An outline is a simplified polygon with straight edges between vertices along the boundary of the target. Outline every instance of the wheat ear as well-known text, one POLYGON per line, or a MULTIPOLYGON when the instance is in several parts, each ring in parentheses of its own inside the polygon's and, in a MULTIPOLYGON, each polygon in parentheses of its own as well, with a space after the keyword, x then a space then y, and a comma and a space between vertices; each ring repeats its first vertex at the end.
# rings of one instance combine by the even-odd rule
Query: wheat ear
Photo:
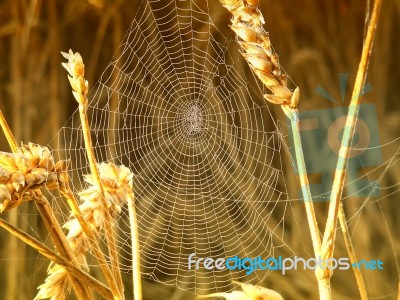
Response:
MULTIPOLYGON (((62 52, 62 55, 69 61, 66 63, 62 63, 62 65, 69 73, 68 78, 72 87, 74 96, 79 105, 79 112, 82 125, 82 130, 88 159, 91 171, 101 193, 103 194, 103 190, 97 165, 90 134, 90 128, 87 114, 88 104, 88 100, 87 96, 88 92, 88 83, 84 76, 85 74, 85 67, 81 56, 78 52, 74 54, 70 49, 68 53, 62 52)), ((109 252, 113 276, 118 288, 117 292, 113 287, 112 289, 117 299, 123 299, 123 285, 119 265, 119 260, 115 242, 114 233, 112 227, 113 221, 107 209, 107 204, 103 201, 102 206, 106 220, 104 228, 109 252)))
MULTIPOLYGON (((12 154, 3 152, 1 156, 0 177, 0 188, 1 210, 4 211, 20 205, 23 199, 34 199, 41 215, 53 241, 59 252, 71 261, 74 265, 78 265, 66 242, 65 237, 57 220, 47 200, 40 192, 37 188, 44 185, 56 187, 56 181, 62 178, 62 174, 67 164, 62 161, 55 163, 48 148, 37 145, 31 144, 18 148, 15 140, 2 113, 0 112, 1 127, 6 136, 11 148, 16 153, 12 154)), ((68 274, 70 278, 72 285, 79 299, 92 299, 89 289, 77 279, 68 274)))
POLYGON ((45 147, 31 143, 18 148, 18 153, 14 153, 0 152, 0 212, 4 212, 17 206, 24 200, 31 200, 32 196, 31 191, 43 186, 54 189, 58 187, 59 178, 66 168, 67 161, 59 161, 55 163, 50 151, 45 147))
MULTIPOLYGON (((85 180, 90 186, 79 193, 82 204, 78 207, 85 220, 96 234, 95 238, 98 238, 100 234, 104 229, 106 221, 103 208, 103 200, 107 205, 107 209, 111 214, 116 215, 121 212, 121 208, 126 202, 128 198, 133 198, 132 180, 133 176, 129 169, 123 166, 116 166, 111 163, 103 163, 98 166, 100 178, 102 185, 105 199, 102 198, 103 195, 98 186, 97 182, 92 174, 86 175, 85 180)), ((88 266, 86 262, 86 252, 92 248, 93 240, 88 237, 83 230, 80 222, 75 218, 64 224, 64 228, 68 229, 67 240, 73 253, 78 259, 83 269, 88 271, 88 266)), ((40 290, 36 299, 40 299, 56 296, 50 292, 53 285, 54 287, 54 282, 64 283, 68 281, 66 270, 62 266, 52 264, 49 270, 49 275, 44 284, 40 286, 40 290), (42 298, 41 295, 47 295, 42 298)))
POLYGON ((239 44, 242 50, 242 54, 247 61, 254 72, 263 83, 273 94, 265 94, 264 97, 267 101, 275 104, 286 105, 296 109, 299 98, 299 90, 291 91, 287 86, 287 76, 281 72, 281 68, 279 62, 279 58, 272 48, 269 34, 263 29, 264 19, 258 7, 260 0, 220 0, 221 4, 231 12, 233 17, 231 28, 236 34, 239 40, 239 44))
MULTIPOLYGON (((283 111, 291 122, 291 128, 294 141, 296 156, 296 160, 306 211, 315 256, 318 257, 320 253, 321 245, 320 233, 316 218, 309 185, 300 136, 299 117, 297 108, 300 95, 298 87, 292 91, 287 87, 287 76, 281 72, 278 55, 273 50, 269 36, 263 27, 264 19, 258 6, 260 0, 220 0, 221 4, 230 11, 233 17, 231 27, 238 37, 238 41, 245 58, 254 72, 261 81, 273 94, 264 94, 265 100, 271 103, 281 105, 283 111)), ((330 286, 317 276, 320 294, 321 299, 330 299, 330 286)))

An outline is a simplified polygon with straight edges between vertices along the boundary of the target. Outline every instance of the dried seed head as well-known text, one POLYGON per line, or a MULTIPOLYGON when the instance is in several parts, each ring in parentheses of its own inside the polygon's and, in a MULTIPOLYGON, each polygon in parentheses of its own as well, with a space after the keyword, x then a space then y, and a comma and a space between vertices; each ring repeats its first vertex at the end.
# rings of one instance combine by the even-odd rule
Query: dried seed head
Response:
POLYGON ((11 175, 10 182, 13 187, 14 191, 18 192, 22 190, 22 189, 25 185, 25 178, 23 174, 18 172, 16 172, 11 175))
POLYGON ((233 15, 232 23, 231 27, 238 37, 240 46, 243 50, 243 55, 257 76, 262 82, 272 93, 264 96, 267 101, 275 104, 279 104, 283 106, 287 106, 291 109, 297 108, 299 98, 297 89, 295 95, 287 86, 287 76, 282 74, 278 56, 274 51, 271 45, 269 34, 263 29, 264 20, 263 16, 258 7, 260 0, 247 0, 239 1, 219 0, 233 15))
POLYGON ((269 72, 264 72, 257 69, 253 69, 257 75, 263 83, 265 85, 268 87, 273 86, 279 85, 279 82, 275 75, 269 72))
POLYGON ((73 94, 75 98, 79 104, 87 104, 88 82, 84 79, 85 71, 85 67, 81 56, 78 52, 74 53, 70 49, 68 53, 62 52, 61 51, 62 55, 69 61, 66 63, 62 63, 62 66, 67 70, 69 74, 68 78, 71 86, 73 90, 73 94))
MULTIPOLYGON (((0 200, 1 198, 3 202, 3 206, 4 205, 8 206, 7 205, 11 200, 11 193, 10 193, 8 188, 4 185, 0 185, 0 200), (4 202, 6 202, 7 201, 6 205, 4 202)), ((2 211, 1 207, 0 209, 2 211)), ((1 206, 1 203, 0 205, 1 206)))
POLYGON ((267 52, 270 57, 273 53, 272 50, 271 46, 272 47, 270 39, 268 34, 263 34, 261 38, 262 44, 263 49, 267 52))
MULTIPOLYGON (((19 149, 19 153, 12 153, 0 152, 0 212, 3 212, 19 205, 24 200, 30 200, 31 196, 28 190, 43 186, 50 188, 56 187, 58 183, 56 165, 49 149, 45 147, 31 143, 27 145, 22 145, 19 149)), ((62 162, 57 163, 62 164, 62 162)))
MULTIPOLYGON (((91 174, 85 176, 85 180, 90 186, 79 193, 82 203, 79 207, 83 217, 95 233, 99 234, 104 228, 106 217, 103 207, 102 201, 106 201, 109 212, 113 215, 121 212, 121 208, 128 199, 134 197, 133 192, 133 183, 132 185, 133 175, 129 169, 123 166, 117 166, 111 163, 100 163, 98 167, 103 193, 98 185, 93 175, 91 174)), ((81 226, 77 219, 73 218, 62 226, 68 230, 67 241, 75 257, 77 258, 83 269, 88 270, 88 266, 85 255, 88 250, 91 249, 91 242, 83 231, 81 226)), ((35 299, 43 299, 51 297, 55 299, 65 291, 70 289, 69 279, 67 278, 67 274, 62 268, 49 268, 49 275, 44 284, 39 287, 40 291, 35 299), (59 281, 61 284, 59 290, 56 285, 59 281)), ((61 167, 57 163, 56 166, 61 167)))
POLYGON ((20 159, 19 157, 15 157, 15 155, 11 153, 4 152, 0 152, 0 166, 6 170, 10 172, 18 171, 19 169, 19 168, 16 163, 16 159, 20 159))
POLYGON ((41 299, 46 299, 51 298, 51 300, 62 299, 60 300, 66 299, 67 295, 71 292, 71 285, 68 279, 67 274, 64 268, 58 265, 51 263, 48 269, 48 273, 50 274, 46 279, 45 283, 44 283, 38 287, 39 291, 34 300, 41 299))
MULTIPOLYGON (((265 23, 265 22, 261 14, 258 14, 258 10, 248 6, 241 5, 236 9, 235 10, 234 18, 232 22, 233 24, 248 23, 252 23, 255 25, 260 26, 265 23)), ((261 29, 263 28, 257 28, 257 31, 261 29)))
POLYGON ((9 180, 12 174, 13 173, 5 169, 0 166, 0 182, 5 182, 9 180))
POLYGON ((239 41, 239 45, 245 50, 245 53, 250 54, 256 54, 260 55, 260 53, 263 53, 264 49, 258 44, 260 43, 254 43, 239 41))
POLYGON ((298 87, 295 88, 297 89, 295 89, 291 98, 290 105, 291 108, 297 108, 300 96, 300 91, 298 87))
POLYGON ((60 53, 69 61, 66 63, 62 63, 62 66, 67 70, 71 77, 75 77, 84 76, 84 67, 83 60, 80 54, 77 52, 74 54, 72 50, 70 49, 68 53, 64 52, 60 53))

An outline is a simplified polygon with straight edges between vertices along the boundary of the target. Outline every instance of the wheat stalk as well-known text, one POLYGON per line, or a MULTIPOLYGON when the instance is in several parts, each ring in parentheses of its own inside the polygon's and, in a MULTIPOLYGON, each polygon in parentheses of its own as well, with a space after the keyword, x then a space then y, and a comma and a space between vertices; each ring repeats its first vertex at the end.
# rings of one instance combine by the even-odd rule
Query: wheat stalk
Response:
MULTIPOLYGON (((73 53, 70 49, 69 53, 63 53, 63 56, 68 59, 68 63, 62 64, 69 73, 68 78, 71 84, 73 91, 73 95, 79 104, 79 108, 87 154, 93 178, 93 181, 97 182, 97 186, 101 195, 105 193, 99 171, 96 167, 96 160, 91 141, 89 124, 87 116, 87 112, 88 100, 87 96, 88 90, 88 83, 84 77, 84 66, 82 58, 79 53, 73 53)), ((133 199, 134 195, 126 194, 128 205, 131 225, 132 247, 132 259, 133 275, 134 293, 135 299, 139 300, 141 299, 140 258, 137 225, 137 219, 133 199)), ((112 220, 108 210, 103 200, 103 208, 105 220, 104 226, 111 259, 111 264, 113 268, 113 272, 121 292, 123 288, 121 276, 119 269, 118 256, 115 247, 115 243, 111 225, 112 220)), ((67 195, 72 195, 68 189, 64 189, 67 195)), ((123 296, 122 291, 120 297, 123 296)))
POLYGON ((136 300, 142 300, 142 291, 140 265, 140 258, 139 241, 138 228, 137 223, 138 225, 137 217, 134 200, 134 197, 128 197, 128 205, 130 224, 131 231, 131 235, 132 259, 133 278, 134 298, 136 300))
MULTIPOLYGON (((97 165, 91 139, 89 123, 87 115, 88 101, 87 95, 88 93, 88 83, 84 76, 85 74, 85 67, 81 55, 78 53, 74 53, 70 49, 68 53, 62 52, 62 55, 69 61, 66 63, 62 63, 63 67, 69 72, 68 78, 72 87, 74 96, 79 105, 79 112, 82 125, 84 141, 91 172, 96 181, 101 193, 103 194, 103 190, 97 165)), ((111 265, 113 276, 117 285, 118 291, 114 288, 112 288, 113 292, 117 294, 113 295, 119 299, 123 299, 123 285, 119 267, 119 260, 115 245, 116 247, 112 223, 113 221, 107 209, 105 201, 103 201, 102 206, 106 220, 104 228, 105 229, 107 244, 110 256, 111 265)))
MULTIPOLYGON (((351 256, 355 261, 355 254, 352 248, 350 239, 348 235, 348 230, 343 208, 340 204, 344 186, 347 166, 349 156, 360 104, 362 91, 364 85, 370 57, 372 50, 373 42, 376 30, 378 18, 382 2, 382 0, 376 0, 373 9, 369 23, 363 47, 360 61, 350 103, 338 158, 330 199, 330 204, 328 213, 328 217, 322 242, 321 255, 322 259, 327 259, 333 257, 334 248, 336 233, 337 220, 339 219, 347 244, 347 248, 351 256)), ((360 272, 355 270, 355 274, 362 299, 367 299, 366 289, 360 272)), ((332 275, 331 270, 325 270, 320 275, 324 280, 329 281, 332 275)))
POLYGON ((0 125, 9 145, 11 148, 12 152, 16 153, 18 151, 18 147, 14 137, 9 127, 1 110, 0 111, 0 125))
POLYGON ((5 221, 0 218, 0 226, 22 241, 36 250, 44 256, 50 260, 62 266, 75 277, 81 281, 84 284, 92 288, 100 295, 107 299, 112 299, 112 294, 108 287, 107 287, 100 282, 89 274, 81 269, 77 267, 69 261, 52 250, 31 236, 22 231, 5 221))
MULTIPOLYGON (((264 94, 265 100, 271 103, 281 105, 283 111, 291 122, 291 126, 295 147, 297 167, 303 195, 309 227, 313 245, 314 254, 317 258, 320 254, 321 244, 320 233, 316 218, 310 190, 301 142, 298 111, 297 109, 300 93, 298 87, 292 92, 287 86, 287 76, 281 72, 278 55, 274 51, 271 45, 268 33, 263 29, 264 19, 258 7, 260 0, 220 0, 221 4, 230 11, 233 17, 231 29, 237 34, 244 58, 245 58, 254 72, 262 82, 273 94, 264 94)), ((321 299, 330 299, 330 285, 317 276, 321 299)))
MULTIPOLYGON (((31 143, 20 148, 16 146, 15 140, 2 114, 0 114, 0 124, 12 148, 19 152, 13 154, 0 152, 0 208, 2 212, 20 205, 23 200, 35 199, 42 216, 58 250, 76 265, 86 270, 88 269, 85 255, 87 251, 92 248, 102 267, 106 266, 103 271, 109 282, 114 299, 123 299, 121 276, 118 267, 118 263, 113 258, 116 254, 114 238, 107 240, 112 263, 114 261, 114 271, 112 275, 107 267, 107 262, 96 241, 97 235, 101 230, 110 231, 111 214, 119 213, 123 204, 128 201, 131 221, 136 219, 132 186, 132 174, 129 169, 123 166, 118 167, 110 163, 103 163, 93 167, 95 160, 93 150, 88 150, 88 156, 91 163, 92 174, 86 176, 85 180, 92 186, 78 194, 83 203, 79 206, 68 184, 68 177, 66 171, 67 165, 66 161, 55 162, 48 148, 37 145, 31 143), (51 189, 58 188, 68 201, 75 218, 64 225, 69 231, 67 238, 63 233, 54 216, 48 201, 37 189, 43 186, 51 189), (114 278, 121 283, 115 285, 114 278)), ((87 287, 70 275, 65 265, 56 263, 59 260, 52 260, 48 271, 50 275, 40 287, 36 299, 50 298, 55 299, 64 299, 69 292, 72 284, 79 299, 92 299, 87 287)), ((69 59, 68 63, 62 65, 68 70, 69 78, 74 94, 80 105, 81 119, 87 129, 85 136, 86 148, 91 144, 87 116, 86 117, 88 84, 84 77, 84 65, 79 54, 74 54, 70 50, 70 54, 62 54, 69 59)), ((135 299, 141 299, 141 293, 139 262, 138 255, 133 258, 134 268, 138 270, 135 274, 134 279, 135 289, 135 299)), ((138 246, 137 227, 133 226, 135 230, 132 234, 132 246, 138 246)), ((134 252, 140 252, 138 248, 134 252)))
POLYGON ((102 251, 96 237, 96 232, 84 217, 84 216, 73 193, 70 188, 67 179, 60 184, 60 191, 66 199, 71 209, 71 212, 73 216, 79 223, 83 231, 87 238, 91 240, 91 249, 99 262, 102 271, 105 277, 107 282, 112 289, 114 295, 118 295, 118 290, 117 286, 103 252, 102 251))

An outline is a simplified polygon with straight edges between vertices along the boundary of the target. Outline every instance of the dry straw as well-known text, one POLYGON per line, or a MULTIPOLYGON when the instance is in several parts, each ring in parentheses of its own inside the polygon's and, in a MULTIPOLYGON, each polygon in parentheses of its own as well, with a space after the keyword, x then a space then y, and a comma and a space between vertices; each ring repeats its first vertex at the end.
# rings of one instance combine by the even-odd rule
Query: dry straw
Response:
MULTIPOLYGON (((362 90, 364 86, 369 63, 379 15, 382 3, 382 0, 376 0, 372 12, 370 20, 369 20, 358 69, 347 116, 337 163, 330 199, 330 203, 326 225, 321 248, 321 257, 327 260, 333 256, 336 234, 336 227, 339 220, 343 233, 347 249, 352 263, 357 261, 348 230, 345 216, 341 200, 345 181, 346 171, 357 119, 359 108, 361 101, 362 90)), ((359 269, 354 267, 355 274, 361 297, 363 300, 368 298, 363 278, 359 269)), ((325 281, 329 282, 332 275, 332 271, 326 270, 322 274, 316 275, 322 277, 325 281)))

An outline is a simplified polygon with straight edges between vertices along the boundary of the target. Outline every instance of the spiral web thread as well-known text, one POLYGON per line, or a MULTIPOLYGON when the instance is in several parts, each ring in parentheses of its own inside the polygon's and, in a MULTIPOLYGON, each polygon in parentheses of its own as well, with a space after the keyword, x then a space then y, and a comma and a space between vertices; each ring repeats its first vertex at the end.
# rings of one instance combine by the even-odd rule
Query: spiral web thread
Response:
MULTIPOLYGON (((137 15, 115 57, 90 95, 89 114, 91 130, 99 161, 109 161, 129 167, 133 174, 139 225, 140 245, 143 276, 196 292, 200 290, 227 290, 232 280, 244 277, 243 270, 234 275, 227 271, 188 270, 187 256, 195 252, 197 257, 227 257, 237 255, 243 257, 272 256, 277 243, 284 244, 282 232, 277 233, 275 228, 281 227, 286 210, 287 193, 280 165, 281 139, 273 119, 261 99, 261 90, 250 87, 249 82, 239 71, 243 62, 238 54, 234 57, 229 56, 229 47, 236 49, 235 38, 226 39, 217 29, 210 18, 207 1, 168 1, 161 4, 157 1, 141 2, 137 15)), ((71 170, 73 186, 78 190, 85 184, 81 175, 89 173, 79 121, 73 121, 72 127, 64 127, 59 134, 60 156, 72 158, 71 170)), ((128 217, 126 212, 119 217, 118 249, 123 258, 121 262, 123 271, 130 272, 130 258, 128 217)), ((250 275, 246 280, 257 277, 259 282, 267 271, 250 275)))
MULTIPOLYGON (((269 274, 265 269, 246 275, 244 270, 235 271, 219 270, 188 270, 188 256, 195 252, 197 257, 225 258, 237 255, 241 257, 273 257, 278 248, 289 256, 294 254, 283 234, 289 206, 294 199, 289 199, 282 170, 281 157, 284 152, 283 139, 274 117, 262 100, 263 91, 258 87, 239 53, 233 35, 223 36, 211 18, 207 1, 142 1, 122 45, 89 96, 90 101, 88 113, 97 157, 100 162, 109 161, 127 166, 133 172, 140 241, 142 276, 197 293, 232 289, 232 280, 259 283, 269 274)), ((90 172, 77 111, 70 126, 63 127, 58 136, 58 153, 60 157, 71 158, 71 181, 76 192, 86 186, 82 175, 90 172)), ((128 213, 124 211, 118 218, 118 235, 117 239, 122 271, 131 273, 131 257, 128 213)), ((64 220, 68 220, 68 214, 63 213, 64 220)))

